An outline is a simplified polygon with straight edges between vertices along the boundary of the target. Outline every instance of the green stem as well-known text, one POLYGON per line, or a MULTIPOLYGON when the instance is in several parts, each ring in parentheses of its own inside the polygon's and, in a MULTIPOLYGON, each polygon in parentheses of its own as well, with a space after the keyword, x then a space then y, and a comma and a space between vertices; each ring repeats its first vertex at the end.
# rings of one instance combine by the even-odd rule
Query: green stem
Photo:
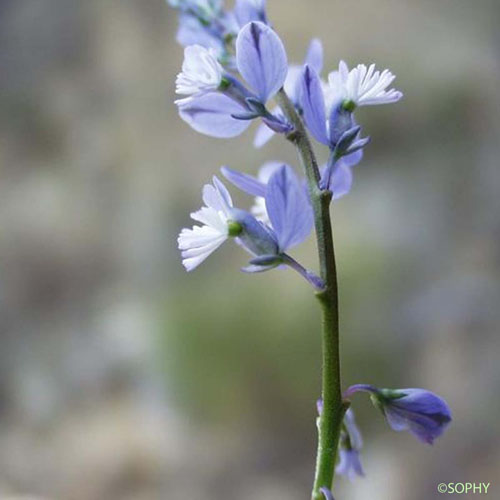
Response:
POLYGON ((325 487, 331 489, 333 481, 336 456, 341 426, 345 410, 342 403, 340 372, 339 339, 338 290, 334 246, 330 215, 331 191, 319 189, 320 175, 316 159, 304 125, 293 104, 282 88, 276 98, 282 110, 294 127, 294 131, 287 137, 296 145, 306 175, 309 193, 313 207, 321 277, 325 284, 325 289, 317 294, 322 310, 322 351, 323 355, 322 388, 323 410, 319 419, 318 432, 318 447, 315 477, 312 495, 312 500, 324 500, 319 488, 325 487))

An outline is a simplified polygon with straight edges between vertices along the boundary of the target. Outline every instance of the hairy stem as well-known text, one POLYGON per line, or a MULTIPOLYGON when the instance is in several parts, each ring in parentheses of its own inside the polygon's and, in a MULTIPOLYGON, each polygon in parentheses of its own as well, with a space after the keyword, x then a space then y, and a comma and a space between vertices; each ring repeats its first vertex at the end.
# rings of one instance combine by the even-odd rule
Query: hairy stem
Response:
POLYGON ((345 410, 342 403, 340 372, 339 339, 338 286, 332 229, 330 215, 331 191, 320 189, 320 175, 316 159, 304 125, 293 104, 282 88, 276 98, 283 112, 294 126, 294 131, 287 137, 296 145, 307 178, 309 194, 313 207, 321 278, 325 284, 325 289, 316 294, 322 309, 322 354, 323 358, 322 383, 323 410, 319 419, 318 432, 318 446, 316 468, 312 497, 313 500, 320 500, 324 498, 320 490, 323 486, 331 490, 334 474, 335 463, 340 431, 345 410))

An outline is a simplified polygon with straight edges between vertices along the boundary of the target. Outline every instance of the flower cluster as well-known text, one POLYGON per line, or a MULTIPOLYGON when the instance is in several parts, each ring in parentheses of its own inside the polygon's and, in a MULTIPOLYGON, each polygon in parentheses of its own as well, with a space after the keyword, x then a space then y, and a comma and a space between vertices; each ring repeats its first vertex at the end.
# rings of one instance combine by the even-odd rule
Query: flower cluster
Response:
MULTIPOLYGON (((262 120, 253 143, 261 148, 275 133, 293 137, 295 129, 278 105, 268 106, 283 91, 304 121, 314 138, 331 148, 330 160, 320 168, 321 188, 331 192, 333 199, 338 199, 350 191, 353 179, 352 167, 361 161, 368 138, 362 138, 353 114, 355 106, 396 102, 402 94, 394 89, 386 90, 394 78, 388 70, 379 73, 372 64, 368 70, 363 64, 349 71, 344 62, 323 81, 319 76, 323 68, 323 47, 318 39, 311 40, 303 65, 289 64, 283 42, 269 24, 265 0, 237 0, 233 10, 225 10, 220 0, 168 0, 180 13, 178 39, 185 48, 182 70, 176 79, 176 92, 182 97, 176 101, 180 117, 198 132, 218 138, 234 137, 244 132, 255 118, 262 120)), ((263 166, 257 178, 225 167, 221 171, 228 181, 256 199, 250 213, 245 213, 245 224, 235 218, 235 208, 210 205, 214 200, 204 194, 205 207, 191 216, 203 225, 181 232, 179 243, 186 269, 192 270, 229 237, 234 235, 253 256, 251 266, 243 270, 265 270, 288 264, 318 284, 312 273, 306 271, 285 253, 290 248, 305 240, 312 229, 312 213, 305 180, 300 180, 289 166, 274 162, 263 166), (272 252, 267 245, 265 253, 250 248, 259 247, 264 234, 278 245, 272 252), (242 234, 230 234, 228 228, 231 223, 243 226, 242 234), (279 189, 283 189, 281 205, 276 203, 279 189), (252 245, 253 238, 260 240, 258 244, 252 245), (282 206, 286 199, 287 207, 282 206)), ((230 202, 230 196, 218 180, 213 189, 230 202)), ((211 191, 205 186, 204 193, 211 191)))
POLYGON ((241 28, 253 20, 267 23, 266 6, 266 0, 236 0, 234 9, 229 11, 224 8, 223 0, 167 0, 170 5, 179 11, 179 28, 177 34, 177 40, 183 47, 198 45, 215 50, 219 58, 228 66, 232 66, 232 43, 241 28))

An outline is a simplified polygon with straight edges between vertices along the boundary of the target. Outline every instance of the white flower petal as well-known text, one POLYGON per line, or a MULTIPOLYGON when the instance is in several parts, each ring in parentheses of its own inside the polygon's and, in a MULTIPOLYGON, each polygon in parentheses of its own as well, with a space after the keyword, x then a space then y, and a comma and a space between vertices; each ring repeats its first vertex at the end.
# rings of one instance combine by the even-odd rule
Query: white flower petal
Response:
POLYGON ((214 185, 205 185, 203 189, 203 200, 207 207, 212 208, 218 212, 221 212, 228 215, 229 210, 233 205, 232 200, 227 190, 223 184, 214 176, 214 185))
POLYGON ((218 61, 216 53, 212 48, 208 49, 199 45, 193 45, 186 47, 184 54, 184 61, 182 67, 182 72, 177 76, 176 83, 176 93, 183 95, 198 95, 215 90, 219 87, 222 80, 224 70, 218 61))
POLYGON ((269 218, 266 207, 265 200, 263 197, 255 197, 254 204, 251 208, 251 212, 254 217, 261 222, 262 222, 268 226, 272 226, 271 225, 269 218))
POLYGON ((186 228, 181 231, 178 238, 178 246, 181 251, 182 262, 187 271, 193 270, 200 264, 223 243, 229 236, 229 229, 227 224, 227 220, 232 201, 230 195, 225 187, 218 179, 214 177, 214 185, 206 185, 203 189, 203 198, 206 206, 191 214, 191 218, 204 225, 200 226, 194 226, 190 229, 186 228))
POLYGON ((349 71, 348 67, 344 61, 341 61, 337 72, 330 73, 328 81, 328 88, 325 93, 326 95, 327 109, 331 110, 331 107, 340 100, 352 100, 357 106, 386 104, 398 101, 402 97, 402 93, 393 89, 386 90, 394 82, 395 76, 387 69, 381 72, 375 70, 375 65, 371 64, 368 68, 365 64, 361 64, 349 71))
POLYGON ((210 207, 202 207, 200 210, 191 214, 192 219, 203 224, 211 229, 215 230, 220 233, 224 233, 227 232, 227 217, 221 212, 219 212, 214 209, 210 207))

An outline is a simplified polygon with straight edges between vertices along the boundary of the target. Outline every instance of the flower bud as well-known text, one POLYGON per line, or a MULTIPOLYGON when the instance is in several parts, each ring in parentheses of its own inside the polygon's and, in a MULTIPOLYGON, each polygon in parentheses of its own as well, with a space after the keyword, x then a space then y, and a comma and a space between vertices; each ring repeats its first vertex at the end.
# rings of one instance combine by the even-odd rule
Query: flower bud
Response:
POLYGON ((430 444, 443 433, 447 426, 451 421, 451 410, 443 399, 431 392, 423 389, 400 389, 396 390, 382 389, 372 394, 372 399, 377 406, 381 408, 391 428, 396 431, 408 430, 421 441, 430 444))
POLYGON ((432 444, 434 440, 442 434, 452 419, 450 407, 444 400, 432 392, 419 388, 397 389, 379 389, 373 386, 364 384, 360 384, 350 387, 345 394, 346 398, 359 391, 370 393, 372 401, 382 412, 391 428, 396 431, 409 431, 424 443, 432 444))

